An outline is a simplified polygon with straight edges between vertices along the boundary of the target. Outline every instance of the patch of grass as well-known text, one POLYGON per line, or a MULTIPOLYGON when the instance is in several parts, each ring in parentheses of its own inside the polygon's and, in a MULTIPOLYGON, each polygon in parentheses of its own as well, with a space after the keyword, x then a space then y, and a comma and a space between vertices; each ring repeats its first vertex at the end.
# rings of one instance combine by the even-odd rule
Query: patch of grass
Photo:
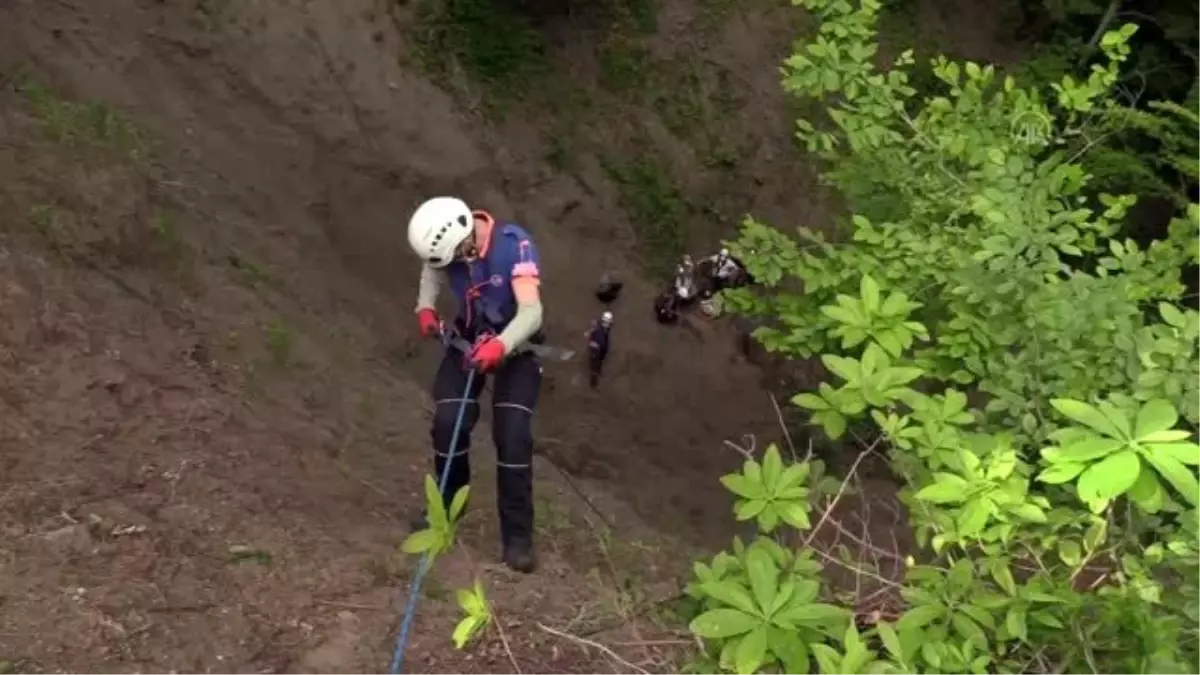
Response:
POLYGON ((278 367, 285 367, 292 362, 294 345, 294 337, 291 331, 277 316, 267 326, 267 346, 273 363, 278 367))
POLYGON ((679 188, 664 166, 647 154, 639 158, 625 163, 605 162, 605 169, 618 188, 620 202, 631 218, 638 243, 638 256, 647 272, 661 278, 669 278, 679 257, 684 253, 686 240, 684 228, 690 209, 679 188))
POLYGON ((52 241, 55 239, 56 208, 52 205, 40 204, 31 207, 29 215, 29 223, 38 234, 52 241))
POLYGON ((621 0, 615 5, 617 24, 623 28, 644 35, 649 35, 658 31, 658 12, 659 8, 655 0, 621 0))
POLYGON ((420 63, 429 73, 445 78, 460 68, 469 78, 488 89, 487 101, 493 112, 502 112, 503 106, 527 91, 533 79, 548 70, 544 39, 527 17, 505 3, 488 0, 422 0, 417 9, 412 37, 420 63))
POLYGON ((682 140, 698 140, 701 132, 708 136, 713 136, 712 128, 723 119, 737 114, 744 104, 732 75, 728 70, 714 64, 704 64, 698 56, 689 57, 685 55, 664 63, 657 71, 654 80, 651 104, 668 130, 682 140))
POLYGON ((643 89, 647 81, 650 67, 650 52, 638 42, 615 33, 606 42, 600 53, 601 80, 603 85, 611 91, 620 93, 643 89))
POLYGON ((274 285, 274 281, 271 275, 263 266, 251 259, 235 254, 231 254, 228 259, 231 266, 238 270, 242 278, 246 284, 253 288, 257 288, 274 285))
POLYGON ((153 230, 156 248, 167 264, 178 271, 186 270, 191 259, 191 249, 180 232, 177 223, 175 214, 163 211, 155 214, 153 224, 153 230))
POLYGON ((725 25, 738 4, 737 0, 699 0, 699 11, 696 17, 696 24, 701 34, 705 37, 715 37, 725 25))
POLYGON ((547 134, 546 141, 546 148, 543 154, 543 159, 552 167, 558 171, 565 171, 569 168, 570 162, 570 147, 564 133, 547 134))
POLYGON ((696 129, 703 126, 705 119, 704 105, 701 99, 702 83, 699 74, 693 65, 684 61, 669 65, 664 70, 655 86, 651 104, 668 130, 677 137, 684 139, 690 138, 696 129))
POLYGON ((551 537, 574 528, 569 513, 559 507, 554 501, 544 497, 535 497, 535 525, 545 529, 551 537))
POLYGON ((724 171, 730 171, 736 168, 740 160, 740 154, 736 149, 722 145, 714 145, 705 159, 705 164, 706 168, 724 171))
POLYGON ((196 0, 195 4, 194 13, 191 17, 191 23, 196 27, 208 32, 216 32, 225 25, 233 21, 233 3, 229 0, 196 0))
POLYGON ((136 164, 140 164, 148 159, 149 143, 145 133, 110 105, 100 102, 76 102, 65 99, 30 74, 20 78, 18 87, 29 103, 33 114, 46 137, 56 143, 78 148, 90 147, 113 152, 136 164))

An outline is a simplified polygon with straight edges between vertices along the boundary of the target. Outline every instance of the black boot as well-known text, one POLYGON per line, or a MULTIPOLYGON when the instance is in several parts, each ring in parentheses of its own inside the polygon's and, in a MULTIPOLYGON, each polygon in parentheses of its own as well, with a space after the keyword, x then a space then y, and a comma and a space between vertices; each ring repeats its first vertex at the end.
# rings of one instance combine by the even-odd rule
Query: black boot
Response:
POLYGON ((520 539, 506 543, 504 547, 503 558, 504 563, 512 570, 526 574, 531 573, 536 569, 536 561, 531 540, 520 539))

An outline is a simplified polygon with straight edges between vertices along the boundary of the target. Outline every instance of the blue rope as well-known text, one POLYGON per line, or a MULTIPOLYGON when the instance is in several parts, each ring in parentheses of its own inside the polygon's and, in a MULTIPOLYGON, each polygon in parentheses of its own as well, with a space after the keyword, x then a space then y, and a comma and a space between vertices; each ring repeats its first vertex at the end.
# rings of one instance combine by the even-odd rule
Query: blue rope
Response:
MULTIPOLYGON (((404 654, 409 638, 409 634, 420 594, 421 585, 430 565, 430 557, 428 549, 422 556, 410 592, 391 663, 390 674, 395 675, 401 673, 404 654)), ((468 370, 466 385, 457 415, 446 460, 439 483, 439 494, 444 494, 448 478, 450 467, 456 456, 459 437, 469 397, 472 390, 476 371, 473 367, 468 370)))

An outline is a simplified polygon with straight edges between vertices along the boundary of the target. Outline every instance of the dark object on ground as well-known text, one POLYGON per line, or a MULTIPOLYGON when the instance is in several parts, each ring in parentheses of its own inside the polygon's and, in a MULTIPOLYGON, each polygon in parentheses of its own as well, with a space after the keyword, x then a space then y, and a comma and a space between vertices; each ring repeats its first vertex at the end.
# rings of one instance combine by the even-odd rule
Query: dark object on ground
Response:
POLYGON ((601 278, 596 290, 595 295, 600 302, 607 304, 614 302, 618 298, 624 284, 611 273, 605 273, 601 278))
POLYGON ((673 288, 665 291, 656 298, 654 305, 655 314, 657 319, 660 323, 667 324, 675 323, 678 319, 678 297, 673 288))

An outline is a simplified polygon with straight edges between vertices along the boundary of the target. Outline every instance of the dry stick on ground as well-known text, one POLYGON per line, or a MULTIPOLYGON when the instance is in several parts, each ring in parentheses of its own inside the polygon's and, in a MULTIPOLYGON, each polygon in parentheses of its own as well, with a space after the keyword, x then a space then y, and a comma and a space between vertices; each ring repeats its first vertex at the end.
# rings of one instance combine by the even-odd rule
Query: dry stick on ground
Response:
POLYGON ((351 609, 355 609, 375 611, 391 611, 389 607, 371 605, 355 603, 329 600, 316 599, 312 600, 314 604, 351 609))
POLYGON ((580 637, 551 628, 537 621, 536 626, 543 631, 585 647, 591 647, 600 651, 610 658, 622 665, 634 671, 645 675, 649 675, 647 671, 636 665, 626 660, 608 647, 595 641, 580 637))
POLYGON ((502 622, 499 616, 493 614, 493 622, 496 627, 506 653, 516 673, 521 675, 522 671, 519 666, 511 649, 510 644, 503 629, 502 622))
POLYGON ((724 445, 737 452, 743 456, 747 461, 754 461, 754 453, 756 449, 756 440, 754 436, 750 434, 745 434, 742 439, 749 447, 742 447, 728 440, 723 441, 724 445))

